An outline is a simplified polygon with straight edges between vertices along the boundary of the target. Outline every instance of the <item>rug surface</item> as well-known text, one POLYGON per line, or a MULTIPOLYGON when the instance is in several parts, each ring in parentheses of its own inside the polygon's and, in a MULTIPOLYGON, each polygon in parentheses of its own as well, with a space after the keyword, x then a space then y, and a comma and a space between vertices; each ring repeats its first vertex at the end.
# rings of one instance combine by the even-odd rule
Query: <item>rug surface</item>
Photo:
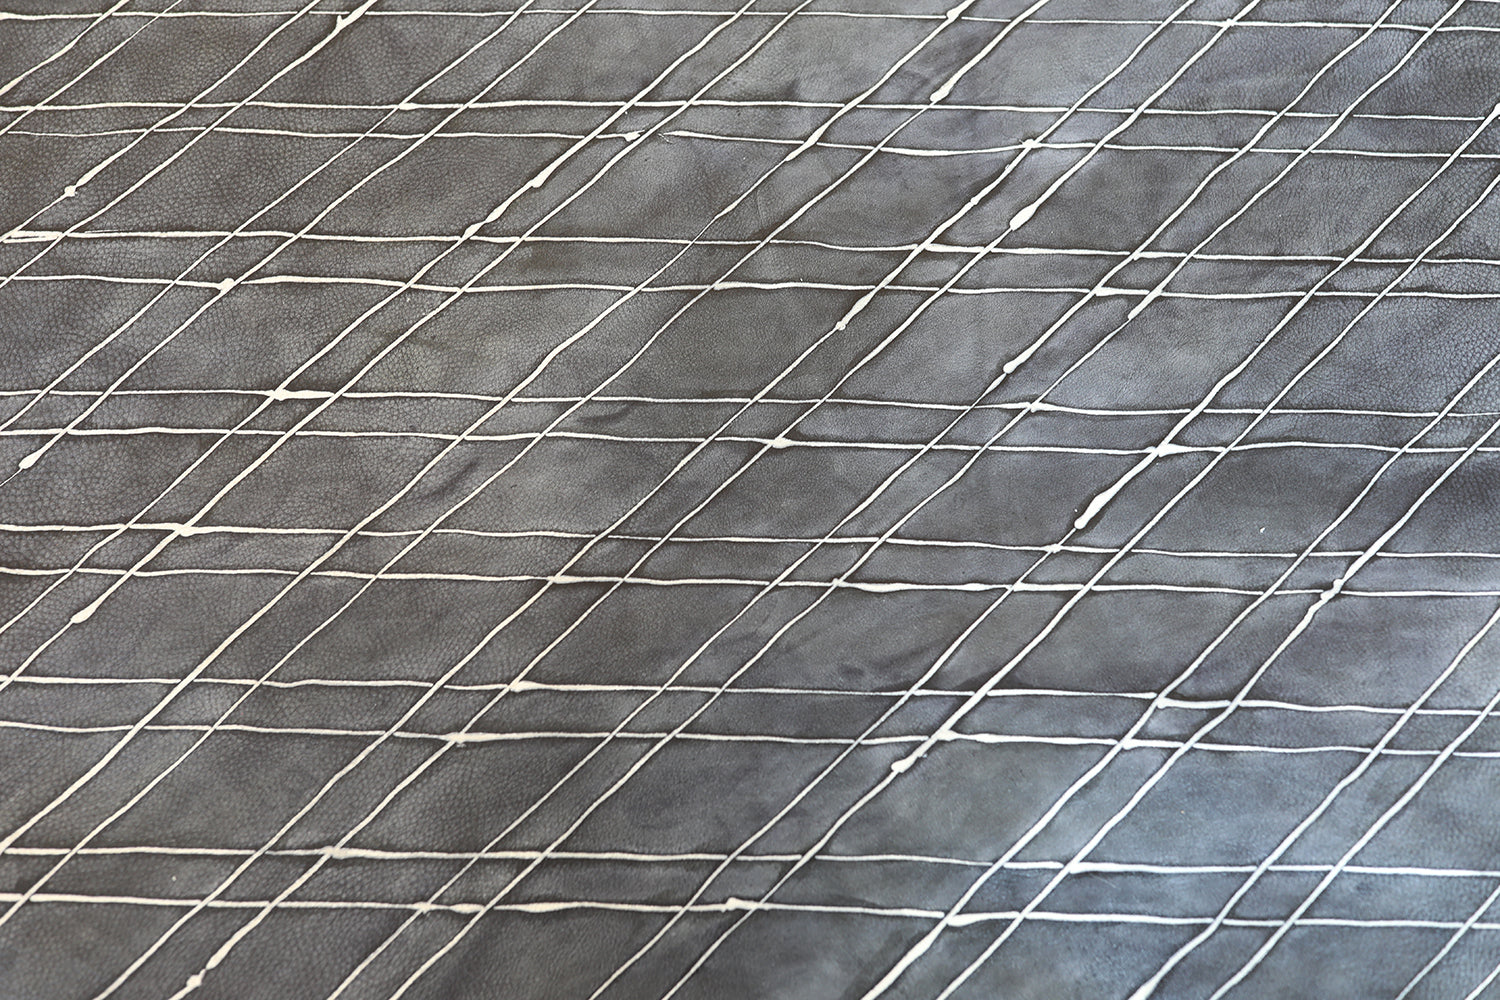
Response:
POLYGON ((1458 0, 0 0, 0 997, 4 1000, 989 1000, 1469 1000, 1500 995, 1500 2, 1458 0))

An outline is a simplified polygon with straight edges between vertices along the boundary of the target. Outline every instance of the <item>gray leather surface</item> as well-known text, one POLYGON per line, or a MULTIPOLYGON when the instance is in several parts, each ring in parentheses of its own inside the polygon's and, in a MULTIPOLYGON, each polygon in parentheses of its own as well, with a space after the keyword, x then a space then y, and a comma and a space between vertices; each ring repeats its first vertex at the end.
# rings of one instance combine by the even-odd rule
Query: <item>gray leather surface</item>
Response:
POLYGON ((0 996, 10 1000, 913 998, 1467 998, 1499 995, 1500 545, 1497 541, 1500 7, 1488 0, 1035 0, 591 0, 578 6, 533 0, 0 0, 0 996))

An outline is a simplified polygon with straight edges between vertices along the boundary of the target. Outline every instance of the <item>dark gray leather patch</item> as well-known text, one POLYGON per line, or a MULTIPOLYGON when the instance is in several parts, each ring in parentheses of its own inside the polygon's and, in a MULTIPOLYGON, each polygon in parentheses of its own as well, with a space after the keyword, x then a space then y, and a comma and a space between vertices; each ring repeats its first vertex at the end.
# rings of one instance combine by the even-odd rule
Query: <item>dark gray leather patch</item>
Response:
POLYGON ((1500 634, 1500 247, 1496 235, 1500 6, 1486 0, 574 0, 0 0, 0 1000, 467 1000, 1471 998, 1500 996, 1500 634))

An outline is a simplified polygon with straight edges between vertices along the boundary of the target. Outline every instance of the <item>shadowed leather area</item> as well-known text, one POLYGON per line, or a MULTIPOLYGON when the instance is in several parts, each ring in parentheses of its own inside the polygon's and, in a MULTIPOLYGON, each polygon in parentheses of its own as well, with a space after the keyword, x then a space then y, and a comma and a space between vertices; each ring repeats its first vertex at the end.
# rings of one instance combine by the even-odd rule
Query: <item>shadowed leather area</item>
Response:
POLYGON ((4 1000, 1273 1000, 1469 1000, 1500 997, 1500 235, 1500 3, 1469 0, 0 0, 0 997, 4 1000))

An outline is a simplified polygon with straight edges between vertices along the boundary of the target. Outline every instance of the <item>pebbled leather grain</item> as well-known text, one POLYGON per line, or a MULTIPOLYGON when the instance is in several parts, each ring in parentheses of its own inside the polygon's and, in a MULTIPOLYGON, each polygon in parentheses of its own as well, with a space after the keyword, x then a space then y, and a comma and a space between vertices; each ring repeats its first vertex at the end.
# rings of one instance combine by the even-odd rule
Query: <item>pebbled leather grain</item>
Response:
POLYGON ((1464 998, 1500 996, 1499 637, 1500 399, 1496 214, 1500 9, 1487 0, 749 0, 312 0, 0 0, 0 997, 4 1000, 467 1000, 1464 998))

